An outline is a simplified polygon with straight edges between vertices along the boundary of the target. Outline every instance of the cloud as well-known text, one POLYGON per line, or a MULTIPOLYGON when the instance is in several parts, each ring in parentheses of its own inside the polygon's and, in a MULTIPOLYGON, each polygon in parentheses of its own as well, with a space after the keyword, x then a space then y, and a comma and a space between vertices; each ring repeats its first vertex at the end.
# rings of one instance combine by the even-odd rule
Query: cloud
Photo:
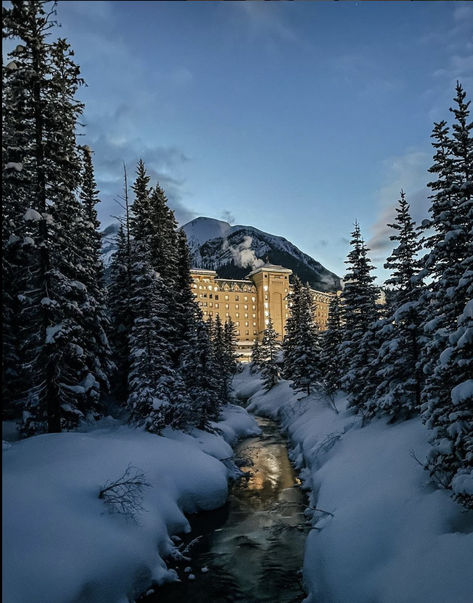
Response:
POLYGON ((251 236, 245 236, 242 242, 237 245, 229 245, 228 240, 224 239, 222 246, 222 251, 229 251, 232 258, 236 266, 243 268, 249 268, 255 269, 265 264, 264 261, 257 258, 253 249, 251 249, 252 240, 253 240, 251 236))
POLYGON ((231 224, 235 223, 235 216, 228 210, 223 210, 220 217, 221 217, 221 219, 231 224))
POLYGON ((295 42, 298 38, 295 32, 285 20, 281 16, 275 5, 260 1, 251 1, 249 2, 240 2, 232 4, 246 15, 249 24, 253 32, 273 37, 285 41, 295 42))
POLYGON ((425 184, 428 179, 428 168, 431 163, 431 157, 426 151, 410 150, 403 155, 390 158, 384 162, 386 184, 377 192, 379 210, 377 219, 371 227, 371 236, 368 242, 368 246, 372 251, 380 253, 391 248, 392 244, 389 238, 393 230, 386 225, 394 221, 396 215, 395 208, 400 195, 400 190, 403 189, 410 205, 412 218, 418 223, 428 215, 429 202, 428 198, 429 192, 425 184))

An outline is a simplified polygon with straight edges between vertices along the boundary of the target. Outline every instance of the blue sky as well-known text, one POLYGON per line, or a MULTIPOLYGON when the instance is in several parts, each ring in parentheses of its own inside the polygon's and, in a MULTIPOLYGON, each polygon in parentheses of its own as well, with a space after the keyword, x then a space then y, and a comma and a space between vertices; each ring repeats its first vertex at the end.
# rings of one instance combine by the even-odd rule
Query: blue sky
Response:
POLYGON ((462 81, 470 97, 473 91, 473 4, 464 2, 59 2, 58 11, 61 32, 71 43, 88 86, 80 91, 86 105, 84 139, 95 151, 96 172, 103 199, 100 216, 106 226, 119 209, 112 199, 121 191, 122 162, 126 161, 131 178, 138 158, 143 157, 154 180, 159 178, 181 223, 200 215, 220 218, 231 216, 232 223, 249 224, 286 238, 339 274, 343 273, 348 237, 356 217, 372 249, 372 257, 379 266, 389 251, 385 226, 402 185, 418 219, 426 214, 428 172, 432 154, 429 139, 434 120, 448 119, 456 78, 462 81))

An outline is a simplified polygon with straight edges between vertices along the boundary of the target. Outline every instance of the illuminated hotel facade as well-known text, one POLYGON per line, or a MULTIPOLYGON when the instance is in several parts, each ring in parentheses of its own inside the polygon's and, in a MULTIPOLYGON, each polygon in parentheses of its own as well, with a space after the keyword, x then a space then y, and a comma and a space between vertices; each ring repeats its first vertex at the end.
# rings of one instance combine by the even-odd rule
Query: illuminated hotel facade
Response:
MULTIPOLYGON (((262 339, 264 330, 270 317, 281 341, 284 335, 286 322, 289 316, 290 300, 292 289, 289 280, 292 270, 272 264, 266 264, 250 272, 246 279, 227 279, 219 278, 214 270, 191 269, 194 294, 205 319, 215 319, 218 314, 223 324, 230 318, 234 322, 239 356, 242 361, 250 359, 252 345, 255 339, 262 339)), ((312 290, 314 319, 320 330, 325 330, 327 326, 330 299, 336 294, 312 290)))

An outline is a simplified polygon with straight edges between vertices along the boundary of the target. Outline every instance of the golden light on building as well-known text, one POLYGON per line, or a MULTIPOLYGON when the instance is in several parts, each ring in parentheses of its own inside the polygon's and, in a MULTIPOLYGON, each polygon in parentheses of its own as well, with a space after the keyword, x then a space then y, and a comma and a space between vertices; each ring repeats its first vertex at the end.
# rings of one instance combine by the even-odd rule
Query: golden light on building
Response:
MULTIPOLYGON (((292 289, 289 280, 292 270, 274 264, 265 264, 249 273, 247 279, 227 279, 219 278, 214 270, 191 269, 194 294, 205 319, 215 319, 218 314, 223 323, 230 318, 234 322, 239 356, 242 361, 249 361, 251 354, 251 348, 255 339, 261 340, 270 316, 281 341, 285 333, 285 325, 289 316, 290 300, 292 289)), ((334 294, 312 290, 314 319, 320 330, 325 330, 327 325, 329 304, 334 294)))

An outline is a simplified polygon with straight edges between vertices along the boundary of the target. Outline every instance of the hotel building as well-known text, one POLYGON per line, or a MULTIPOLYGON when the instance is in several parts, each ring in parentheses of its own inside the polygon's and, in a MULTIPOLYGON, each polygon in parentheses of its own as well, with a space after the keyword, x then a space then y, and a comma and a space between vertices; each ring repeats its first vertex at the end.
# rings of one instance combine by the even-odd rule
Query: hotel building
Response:
MULTIPOLYGON (((248 361, 251 355, 251 348, 255 339, 261 340, 270 316, 281 341, 284 335, 286 322, 289 316, 290 298, 292 290, 289 280, 292 271, 281 266, 270 264, 265 264, 248 274, 247 279, 227 279, 219 278, 214 270, 191 269, 194 293, 205 319, 219 315, 223 324, 230 317, 235 325, 239 358, 243 361, 248 361)), ((329 303, 334 294, 312 290, 314 318, 320 330, 325 330, 327 326, 329 303)))

